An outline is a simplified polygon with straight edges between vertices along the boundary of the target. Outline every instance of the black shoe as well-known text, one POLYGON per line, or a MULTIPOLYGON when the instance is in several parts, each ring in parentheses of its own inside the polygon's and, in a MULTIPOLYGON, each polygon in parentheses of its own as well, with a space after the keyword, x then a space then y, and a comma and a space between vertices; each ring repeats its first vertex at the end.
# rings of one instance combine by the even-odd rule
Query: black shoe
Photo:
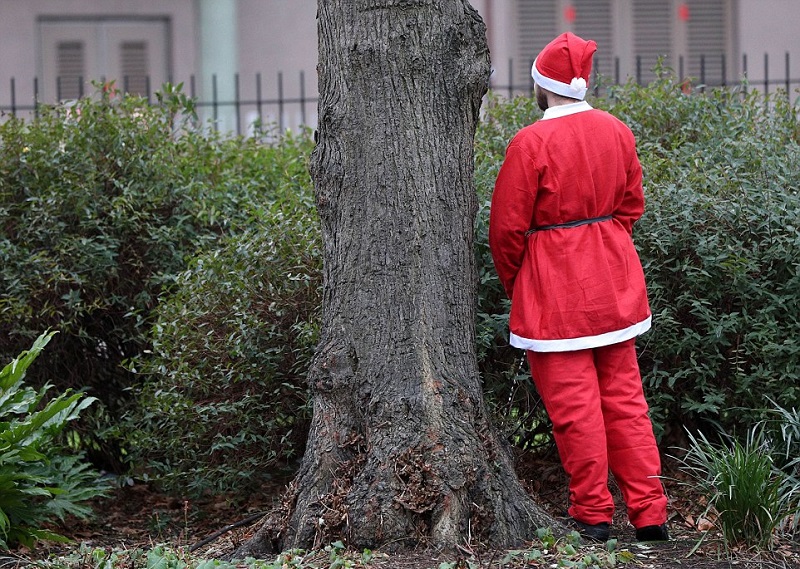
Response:
POLYGON ((585 523, 572 518, 571 523, 577 530, 581 536, 590 540, 598 542, 605 542, 609 540, 610 536, 610 524, 606 522, 602 522, 594 525, 585 523))
POLYGON ((669 541, 669 536, 666 523, 659 525, 651 525, 636 529, 636 537, 638 541, 669 541))

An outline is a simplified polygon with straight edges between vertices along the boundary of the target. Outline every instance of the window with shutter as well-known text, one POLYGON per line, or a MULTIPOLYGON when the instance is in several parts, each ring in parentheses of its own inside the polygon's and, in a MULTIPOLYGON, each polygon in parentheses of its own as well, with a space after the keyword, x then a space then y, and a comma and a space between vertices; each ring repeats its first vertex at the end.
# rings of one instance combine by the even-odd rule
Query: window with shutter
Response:
POLYGON ((659 58, 664 58, 664 64, 669 67, 673 67, 672 54, 672 25, 673 19, 672 2, 661 0, 633 0, 633 42, 634 54, 637 59, 634 73, 640 82, 647 83, 656 77, 653 70, 657 65, 659 58))
POLYGON ((599 46, 593 60, 593 74, 601 74, 613 80, 614 75, 613 56, 614 45, 613 40, 612 0, 574 0, 573 5, 575 10, 574 33, 583 38, 594 40, 599 46))
POLYGON ((516 6, 517 10, 518 52, 514 69, 514 85, 529 91, 531 84, 530 70, 535 57, 559 32, 559 0, 517 0, 516 6))
POLYGON ((687 37, 687 56, 685 74, 703 83, 712 85, 719 84, 727 77, 723 66, 727 63, 723 56, 726 52, 727 43, 726 24, 726 0, 696 0, 687 3, 688 8, 687 37))
POLYGON ((122 83, 122 87, 126 92, 143 96, 149 96, 149 80, 148 47, 146 42, 142 41, 124 41, 119 44, 120 48, 120 66, 122 83))
POLYGON ((614 24, 612 13, 613 0, 516 0, 516 16, 518 39, 518 51, 514 69, 516 86, 530 86, 530 67, 535 57, 547 43, 560 33, 569 30, 584 38, 596 41, 599 48, 593 63, 593 72, 613 76, 614 44, 613 46, 614 24))
POLYGON ((549 40, 566 29, 570 29, 580 36, 597 41, 598 51, 594 59, 594 71, 610 82, 633 77, 645 85, 656 78, 655 69, 660 59, 665 68, 711 85, 727 82, 734 76, 736 64, 732 56, 734 43, 732 39, 734 0, 517 0, 515 4, 518 47, 514 69, 516 86, 529 85, 529 69, 533 59, 549 40))
POLYGON ((58 100, 77 99, 83 95, 83 81, 86 76, 85 61, 85 44, 80 41, 62 41, 57 43, 56 50, 56 68, 57 96, 58 100))
POLYGON ((159 16, 123 17, 108 16, 84 17, 58 16, 40 16, 38 20, 40 39, 39 52, 41 85, 40 100, 48 102, 84 96, 92 91, 91 81, 113 81, 118 89, 145 96, 160 88, 170 75, 171 22, 169 18, 159 16))

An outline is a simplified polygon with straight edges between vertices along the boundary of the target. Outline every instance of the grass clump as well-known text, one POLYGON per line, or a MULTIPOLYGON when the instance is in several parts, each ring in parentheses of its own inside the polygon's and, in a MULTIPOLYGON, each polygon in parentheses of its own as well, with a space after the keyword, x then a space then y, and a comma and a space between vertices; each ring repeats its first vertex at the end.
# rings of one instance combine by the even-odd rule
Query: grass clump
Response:
POLYGON ((800 487, 796 478, 776 466, 773 457, 774 448, 762 426, 755 426, 749 430, 743 442, 732 437, 720 443, 713 443, 702 433, 697 435, 689 434, 690 445, 685 455, 681 458, 682 470, 691 476, 691 485, 706 497, 707 507, 704 515, 713 520, 728 546, 742 545, 770 550, 780 535, 788 535, 794 530, 792 520, 800 510, 800 487))

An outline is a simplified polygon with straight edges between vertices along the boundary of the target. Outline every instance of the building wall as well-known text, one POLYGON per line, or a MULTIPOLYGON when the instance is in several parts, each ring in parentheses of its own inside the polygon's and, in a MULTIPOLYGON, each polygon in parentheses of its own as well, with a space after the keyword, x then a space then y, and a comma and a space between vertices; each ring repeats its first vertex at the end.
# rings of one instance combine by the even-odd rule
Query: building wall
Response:
MULTIPOLYGON (((281 124, 285 127, 295 127, 303 123, 316 124, 316 103, 301 104, 301 99, 315 99, 317 95, 317 45, 316 0, 238 0, 239 12, 240 74, 243 92, 255 99, 257 74, 260 74, 262 96, 270 100, 277 100, 280 94, 294 101, 280 109, 275 105, 267 105, 261 109, 263 120, 268 123, 281 124)), ((252 119, 259 110, 250 105, 244 111, 244 115, 252 119)))
POLYGON ((41 49, 41 19, 46 18, 51 22, 60 19, 111 17, 115 19, 150 17, 167 18, 169 30, 169 72, 173 74, 179 71, 188 74, 196 72, 195 26, 195 14, 192 0, 135 0, 14 0, 0 0, 0 105, 8 105, 10 79, 14 77, 18 104, 29 104, 33 100, 34 78, 40 75, 43 64, 41 49))
POLYGON ((720 82, 733 75, 732 58, 721 55, 732 53, 737 32, 732 17, 737 0, 514 0, 504 4, 502 8, 512 14, 512 24, 504 33, 514 38, 510 56, 518 62, 510 69, 515 73, 511 82, 519 86, 521 91, 530 89, 529 71, 531 62, 548 41, 563 31, 570 31, 597 42, 598 50, 594 59, 594 70, 607 82, 625 81, 630 76, 646 83, 655 76, 653 70, 659 63, 684 75, 701 76, 708 82, 720 82), (715 65, 707 65, 703 54, 708 54, 715 65))
MULTIPOLYGON (((785 66, 786 54, 790 55, 789 72, 791 78, 800 80, 800 33, 798 33, 798 22, 800 22, 800 2, 796 0, 739 0, 736 24, 741 31, 738 48, 740 62, 738 70, 742 71, 741 54, 747 54, 747 79, 756 87, 764 80, 765 54, 768 59, 768 77, 774 80, 785 78, 786 72, 785 66)), ((796 82, 791 90, 798 88, 796 82)))
MULTIPOLYGON (((508 87, 510 83, 519 84, 520 79, 514 70, 518 68, 515 64, 517 49, 516 18, 516 12, 512 5, 514 1, 506 0, 473 0, 471 3, 481 15, 487 27, 487 38, 489 46, 492 65, 492 75, 490 80, 493 87, 503 92, 509 93, 508 87)), ((522 77, 522 84, 527 83, 527 77, 522 77)))
MULTIPOLYGON (((636 73, 634 58, 637 47, 635 16, 642 6, 666 6, 673 45, 670 64, 677 69, 678 59, 689 44, 703 40, 705 35, 675 17, 680 7, 689 5, 691 13, 709 18, 708 6, 724 5, 724 41, 728 61, 727 82, 736 82, 744 68, 743 54, 747 54, 747 75, 755 86, 764 80, 764 56, 768 56, 770 80, 781 80, 785 75, 786 53, 790 53, 789 71, 791 78, 800 80, 800 35, 796 31, 796 22, 800 21, 800 0, 557 0, 471 0, 485 21, 493 66, 492 87, 508 95, 510 83, 529 89, 529 63, 551 36, 568 29, 602 36, 599 56, 608 58, 598 64, 608 74, 614 57, 618 59, 617 70, 621 80, 636 73), (541 31, 526 50, 520 49, 521 37, 526 31, 520 7, 523 2, 534 9, 526 17, 537 27, 547 11, 552 20, 546 33, 541 31), (612 22, 611 28, 598 25, 598 14, 612 22), (577 10, 577 18, 569 18, 569 8, 577 10)), ((236 0, 235 43, 238 51, 236 61, 219 75, 238 76, 240 97, 251 104, 241 105, 241 122, 247 123, 260 112, 266 121, 287 126, 315 123, 317 84, 316 0, 236 0), (275 102, 281 95, 290 101, 280 109, 275 102), (254 104, 260 93, 265 105, 254 104)), ((0 0, 0 107, 10 106, 10 78, 15 78, 16 105, 29 104, 33 101, 33 80, 42 74, 42 23, 68 19, 157 17, 169 22, 168 64, 170 80, 185 83, 187 91, 194 76, 197 95, 208 96, 199 75, 205 71, 201 59, 203 35, 200 24, 203 0, 0 0)), ((683 69, 686 74, 697 73, 696 60, 692 69, 683 69)))

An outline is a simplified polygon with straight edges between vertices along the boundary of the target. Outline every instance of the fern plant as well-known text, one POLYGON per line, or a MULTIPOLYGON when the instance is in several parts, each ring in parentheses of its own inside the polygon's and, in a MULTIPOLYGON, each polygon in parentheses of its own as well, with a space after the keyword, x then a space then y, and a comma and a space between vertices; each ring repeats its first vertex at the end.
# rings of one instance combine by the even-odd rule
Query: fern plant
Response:
POLYGON ((7 550, 14 545, 21 544, 31 547, 39 540, 68 541, 63 536, 46 529, 46 525, 71 515, 84 518, 90 514, 90 509, 83 503, 104 493, 104 486, 99 482, 99 478, 79 456, 73 455, 59 441, 59 436, 71 421, 77 418, 82 411, 94 402, 94 398, 87 397, 80 393, 64 393, 45 401, 49 385, 37 390, 23 384, 26 371, 50 340, 55 333, 45 333, 37 339, 30 350, 24 352, 0 371, 0 548, 7 550))

